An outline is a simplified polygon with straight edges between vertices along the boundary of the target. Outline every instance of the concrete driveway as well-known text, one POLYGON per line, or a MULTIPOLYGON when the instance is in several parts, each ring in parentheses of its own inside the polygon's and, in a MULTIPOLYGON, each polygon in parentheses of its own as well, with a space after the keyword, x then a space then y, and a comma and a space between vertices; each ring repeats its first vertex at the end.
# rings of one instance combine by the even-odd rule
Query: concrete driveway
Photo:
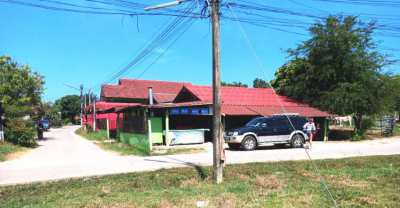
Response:
MULTIPOLYGON (((73 133, 79 127, 75 126, 70 126, 59 129, 55 129, 45 133, 46 141, 41 141, 39 147, 32 150, 18 159, 11 160, 0 163, 0 185, 7 185, 70 178, 132 172, 156 170, 164 168, 183 167, 187 166, 191 167, 212 165, 212 153, 210 147, 207 152, 192 154, 188 154, 165 156, 139 157, 133 156, 120 156, 114 153, 105 151, 100 148, 91 142, 73 133)), ((400 154, 400 138, 395 138, 383 139, 358 142, 315 142, 312 149, 308 152, 313 159, 343 158, 347 157, 377 155, 387 155, 400 154)), ((226 150, 227 164, 294 160, 304 160, 308 159, 304 149, 287 149, 265 148, 264 149, 248 152, 226 150)))

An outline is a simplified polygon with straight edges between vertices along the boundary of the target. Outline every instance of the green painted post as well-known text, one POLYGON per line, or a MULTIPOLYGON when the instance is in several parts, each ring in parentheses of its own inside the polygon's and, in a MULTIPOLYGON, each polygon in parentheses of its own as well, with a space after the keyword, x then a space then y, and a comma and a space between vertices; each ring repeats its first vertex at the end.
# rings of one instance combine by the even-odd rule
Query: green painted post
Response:
POLYGON ((169 146, 170 145, 169 132, 169 112, 167 108, 165 115, 165 134, 166 146, 169 146))
POLYGON ((148 133, 149 149, 151 153, 152 149, 152 142, 153 144, 152 139, 152 132, 151 128, 152 130, 151 124, 151 120, 149 116, 147 120, 148 126, 148 133))

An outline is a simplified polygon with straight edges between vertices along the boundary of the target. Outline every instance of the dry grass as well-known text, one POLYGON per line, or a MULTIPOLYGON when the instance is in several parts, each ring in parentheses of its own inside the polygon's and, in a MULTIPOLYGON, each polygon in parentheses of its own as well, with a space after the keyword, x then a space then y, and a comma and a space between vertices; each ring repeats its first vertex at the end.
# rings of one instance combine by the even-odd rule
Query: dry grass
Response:
POLYGON ((234 208, 239 207, 239 200, 235 195, 229 194, 231 195, 226 195, 215 199, 215 207, 222 208, 234 208))
POLYGON ((315 174, 310 163, 306 161, 228 165, 225 168, 224 183, 216 185, 211 179, 212 172, 210 167, 203 167, 205 177, 200 176, 198 169, 190 168, 179 168, 149 172, 124 174, 84 179, 78 179, 18 186, 0 187, 0 207, 12 208, 27 207, 33 208, 52 207, 105 207, 128 208, 167 207, 180 208, 195 207, 198 201, 208 202, 207 208, 233 207, 246 208, 283 207, 287 208, 332 207, 332 201, 323 187, 320 180, 324 178, 339 207, 371 207, 386 208, 397 207, 400 203, 400 156, 378 156, 374 157, 349 158, 337 160, 322 160, 314 162, 320 167, 322 178, 315 174))

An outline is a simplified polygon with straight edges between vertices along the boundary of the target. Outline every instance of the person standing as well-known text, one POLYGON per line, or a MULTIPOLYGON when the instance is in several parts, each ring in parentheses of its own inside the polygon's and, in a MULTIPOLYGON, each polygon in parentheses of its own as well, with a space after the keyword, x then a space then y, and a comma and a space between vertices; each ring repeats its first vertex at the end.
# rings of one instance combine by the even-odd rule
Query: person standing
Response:
POLYGON ((307 123, 304 124, 303 129, 306 133, 309 138, 309 142, 311 148, 312 146, 312 142, 314 137, 315 131, 316 133, 316 128, 313 118, 309 118, 307 123))

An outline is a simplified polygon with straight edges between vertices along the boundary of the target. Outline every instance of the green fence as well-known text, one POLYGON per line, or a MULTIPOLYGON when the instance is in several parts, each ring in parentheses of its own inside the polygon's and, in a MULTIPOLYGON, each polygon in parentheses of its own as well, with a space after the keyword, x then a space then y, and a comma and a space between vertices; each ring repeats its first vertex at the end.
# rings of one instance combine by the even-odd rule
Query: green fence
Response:
POLYGON ((119 136, 119 140, 123 143, 135 146, 135 148, 136 148, 142 152, 148 154, 150 153, 149 144, 147 135, 143 134, 136 134, 132 133, 120 132, 119 136))

